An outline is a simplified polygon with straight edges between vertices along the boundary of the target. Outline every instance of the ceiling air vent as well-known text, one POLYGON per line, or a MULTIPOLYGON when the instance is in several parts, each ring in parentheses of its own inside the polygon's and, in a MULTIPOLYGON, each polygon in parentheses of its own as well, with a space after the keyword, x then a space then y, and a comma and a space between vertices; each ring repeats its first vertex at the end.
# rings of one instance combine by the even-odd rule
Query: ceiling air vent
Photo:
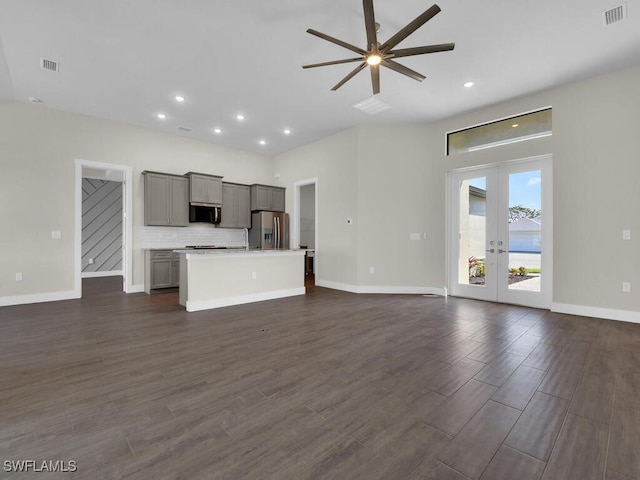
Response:
POLYGON ((603 22, 605 26, 607 26, 621 21, 626 19, 627 15, 626 14, 626 4, 622 4, 603 12, 603 22))
POLYGON ((50 59, 42 58, 40 60, 40 67, 43 69, 52 71, 57 72, 59 71, 59 63, 50 59))
POLYGON ((355 108, 360 110, 370 115, 374 115, 379 113, 390 108, 388 104, 372 96, 369 98, 353 105, 355 108))
POLYGON ((184 132, 191 132, 192 130, 191 128, 183 126, 178 126, 177 129, 184 132))

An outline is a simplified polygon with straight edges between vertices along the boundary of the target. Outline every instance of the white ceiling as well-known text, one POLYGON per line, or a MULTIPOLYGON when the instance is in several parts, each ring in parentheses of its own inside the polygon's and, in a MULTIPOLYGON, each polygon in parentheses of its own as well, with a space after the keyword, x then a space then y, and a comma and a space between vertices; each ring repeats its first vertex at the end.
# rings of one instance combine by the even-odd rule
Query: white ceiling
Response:
MULTIPOLYGON (((626 0, 628 20, 604 27, 601 12, 623 3, 617 0, 539 0, 532 2, 505 0, 466 1, 439 0, 442 12, 400 44, 398 48, 455 42, 455 51, 405 58, 398 61, 428 77, 421 83, 383 68, 379 98, 392 108, 371 117, 351 106, 372 96, 369 72, 362 72, 336 92, 329 90, 357 64, 341 65, 302 70, 304 64, 354 57, 352 52, 306 33, 308 27, 364 48, 366 39, 360 0, 4 0, 0 1, 0 99, 29 102, 29 96, 41 99, 46 107, 96 116, 273 156, 355 125, 374 124, 426 123, 575 80, 640 63, 640 0, 626 0), (39 68, 41 57, 60 62, 58 74, 39 68), (247 117, 242 124, 234 119, 239 111, 247 117), (178 93, 187 99, 180 105, 173 99, 178 93), (463 88, 465 81, 476 82, 472 89, 463 88), (155 117, 160 111, 168 115, 164 121, 155 117), (213 127, 221 127, 222 135, 213 134, 213 127), (180 126, 193 129, 187 133, 177 130, 180 126), (286 127, 293 132, 287 137, 281 131, 286 127)), ((374 0, 376 19, 381 25, 379 40, 383 42, 433 4, 427 0, 374 0)))

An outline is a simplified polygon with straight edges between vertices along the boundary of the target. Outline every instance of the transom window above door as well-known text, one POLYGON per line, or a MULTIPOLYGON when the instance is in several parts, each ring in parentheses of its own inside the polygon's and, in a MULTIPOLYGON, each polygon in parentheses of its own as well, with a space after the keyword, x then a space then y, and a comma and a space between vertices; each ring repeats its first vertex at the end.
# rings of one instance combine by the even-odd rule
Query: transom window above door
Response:
POLYGON ((447 155, 450 155, 490 148, 511 143, 520 142, 552 135, 552 108, 545 109, 498 120, 456 131, 447 134, 447 155))

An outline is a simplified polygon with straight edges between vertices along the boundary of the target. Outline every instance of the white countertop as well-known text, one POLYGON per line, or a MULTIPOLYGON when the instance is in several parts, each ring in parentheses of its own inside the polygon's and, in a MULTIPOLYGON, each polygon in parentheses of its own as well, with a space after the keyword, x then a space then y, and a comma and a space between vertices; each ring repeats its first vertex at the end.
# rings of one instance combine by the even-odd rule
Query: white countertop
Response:
POLYGON ((235 257, 240 256, 244 258, 249 257, 280 256, 301 255, 305 255, 305 250, 284 250, 286 249, 270 250, 252 249, 248 250, 242 249, 232 249, 177 249, 172 251, 181 254, 185 254, 187 259, 203 259, 227 257, 235 257))

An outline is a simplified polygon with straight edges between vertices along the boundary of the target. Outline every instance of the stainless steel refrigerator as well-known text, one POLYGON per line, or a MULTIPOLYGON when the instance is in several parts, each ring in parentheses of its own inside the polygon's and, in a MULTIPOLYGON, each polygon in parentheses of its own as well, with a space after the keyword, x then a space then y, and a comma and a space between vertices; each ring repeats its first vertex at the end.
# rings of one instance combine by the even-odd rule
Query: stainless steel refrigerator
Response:
POLYGON ((270 249, 289 249, 289 214, 283 213, 266 211, 252 212, 252 222, 249 231, 249 246, 253 248, 270 249))

